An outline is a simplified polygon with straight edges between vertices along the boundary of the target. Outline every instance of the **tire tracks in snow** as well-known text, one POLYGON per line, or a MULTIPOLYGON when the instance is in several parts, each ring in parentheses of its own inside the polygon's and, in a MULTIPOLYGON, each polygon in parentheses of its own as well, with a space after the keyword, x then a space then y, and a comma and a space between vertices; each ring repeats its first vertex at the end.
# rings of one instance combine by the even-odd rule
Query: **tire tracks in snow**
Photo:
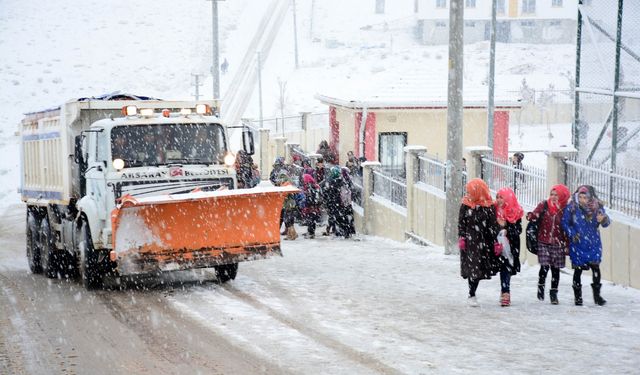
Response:
MULTIPOLYGON (((38 304, 37 297, 28 296, 24 290, 25 285, 18 283, 0 272, 0 283, 2 304, 5 308, 10 307, 12 311, 6 311, 0 324, 1 329, 5 331, 5 323, 7 332, 14 331, 17 342, 8 343, 11 349, 6 366, 12 370, 7 373, 39 373, 39 369, 62 374, 76 374, 76 354, 73 346, 65 345, 65 340, 60 339, 60 332, 46 321, 41 320, 48 316, 48 312, 37 308, 45 306, 38 304)), ((33 279, 36 283, 40 280, 33 279)), ((41 277, 33 275, 34 278, 41 277)), ((2 340, 6 345, 6 340, 2 340)))
POLYGON ((295 319, 274 309, 263 303, 251 295, 229 285, 225 285, 223 288, 245 303, 257 310, 267 313, 269 316, 283 324, 297 331, 301 334, 314 340, 324 346, 335 351, 347 359, 369 369, 382 374, 402 374, 402 372, 384 363, 378 359, 343 343, 311 327, 302 320, 295 319))
POLYGON ((180 373, 201 373, 212 374, 245 373, 282 374, 282 369, 265 364, 263 360, 230 343, 223 338, 216 335, 204 326, 172 307, 162 295, 166 290, 155 290, 153 291, 134 291, 102 293, 100 297, 116 319, 131 329, 146 344, 148 349, 166 363, 162 367, 167 374, 180 373))

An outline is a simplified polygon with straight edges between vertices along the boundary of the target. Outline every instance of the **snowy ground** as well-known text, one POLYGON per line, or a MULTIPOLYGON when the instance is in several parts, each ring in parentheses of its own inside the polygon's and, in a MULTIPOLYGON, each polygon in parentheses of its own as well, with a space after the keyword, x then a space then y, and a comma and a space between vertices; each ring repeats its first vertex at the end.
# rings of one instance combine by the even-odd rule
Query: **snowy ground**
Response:
MULTIPOLYGON (((150 290, 100 291, 98 301, 115 299, 129 302, 141 322, 151 321, 157 327, 194 320, 214 339, 240 348, 272 367, 294 374, 472 374, 531 374, 550 373, 637 374, 640 367, 640 291, 604 282, 603 295, 609 302, 603 307, 594 306, 588 286, 588 274, 583 275, 585 306, 577 307, 572 304, 571 274, 562 272, 559 292, 560 306, 536 300, 537 268, 524 265, 522 272, 512 279, 512 307, 499 307, 499 280, 482 281, 478 290, 479 308, 467 306, 466 281, 460 278, 458 256, 445 256, 442 247, 426 247, 362 235, 361 242, 323 237, 282 242, 284 256, 241 264, 237 279, 222 286, 215 283, 194 284, 174 282, 167 286, 153 286, 150 290), (142 301, 157 300, 160 312, 142 301), (180 316, 181 322, 163 322, 167 317, 180 316)), ((0 240, 6 244, 0 254, 0 276, 29 272, 18 235, 0 230, 0 240)), ((112 313, 108 309, 104 311, 91 293, 87 297, 76 281, 50 280, 50 295, 40 296, 55 306, 64 294, 75 295, 74 302, 81 304, 91 303, 95 316, 112 313)), ((13 223, 5 228, 24 227, 17 224, 23 216, 17 205, 1 215, 13 223)), ((193 280, 183 275, 177 280, 193 280)))
POLYGON ((589 291, 584 287, 586 305, 582 307, 573 306, 569 274, 561 274, 560 305, 536 301, 537 267, 525 266, 522 273, 513 278, 511 308, 499 307, 499 279, 481 282, 478 294, 480 308, 468 307, 466 301, 466 281, 460 278, 458 256, 443 256, 443 249, 395 242, 379 238, 365 236, 361 242, 324 238, 309 240, 283 241, 284 258, 241 264, 238 278, 227 286, 209 285, 186 291, 175 290, 168 298, 175 307, 200 320, 217 333, 224 335, 267 358, 277 358, 280 364, 300 373, 350 374, 357 373, 546 373, 637 373, 640 363, 640 327, 636 324, 640 311, 640 291, 604 283, 603 294, 609 301, 606 307, 595 307, 589 291))

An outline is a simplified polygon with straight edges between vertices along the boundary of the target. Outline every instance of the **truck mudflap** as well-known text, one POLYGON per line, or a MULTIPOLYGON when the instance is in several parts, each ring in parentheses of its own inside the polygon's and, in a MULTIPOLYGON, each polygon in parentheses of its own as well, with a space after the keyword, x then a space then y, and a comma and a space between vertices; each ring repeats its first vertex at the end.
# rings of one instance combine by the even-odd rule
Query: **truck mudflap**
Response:
POLYGON ((262 187, 250 189, 226 190, 211 192, 196 192, 136 199, 130 196, 123 197, 120 203, 111 213, 113 249, 110 254, 111 261, 116 262, 119 275, 128 275, 209 267, 282 255, 280 247, 280 214, 285 196, 298 191, 294 186, 280 187, 262 187))

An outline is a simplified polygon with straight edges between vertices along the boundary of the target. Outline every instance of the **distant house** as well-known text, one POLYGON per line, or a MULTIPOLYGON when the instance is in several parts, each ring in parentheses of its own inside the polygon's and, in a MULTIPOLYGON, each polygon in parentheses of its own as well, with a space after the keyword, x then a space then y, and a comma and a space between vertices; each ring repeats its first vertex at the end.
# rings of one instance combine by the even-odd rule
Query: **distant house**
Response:
MULTIPOLYGON (((521 43, 575 43, 577 11, 578 0, 497 0, 497 12, 496 37, 498 42, 521 43)), ((428 45, 448 44, 449 26, 449 11, 450 0, 417 0, 416 10, 418 22, 417 27, 417 32, 422 42, 428 45)), ((472 43, 484 40, 489 40, 492 0, 464 0, 465 5, 464 14, 464 35, 465 43, 472 43)))
MULTIPOLYGON (((403 147, 409 145, 426 145, 428 154, 437 155, 443 160, 446 156, 447 130, 447 105, 446 87, 432 95, 424 91, 419 95, 404 95, 400 92, 379 95, 371 94, 335 96, 319 94, 315 97, 329 107, 330 123, 330 145, 338 152, 340 161, 344 163, 348 151, 353 151, 357 157, 363 156, 370 161, 378 161, 388 170, 404 170, 404 158, 403 147)), ((463 125, 463 147, 487 145, 487 104, 485 91, 475 93, 465 89, 463 125)), ((521 108, 519 101, 515 99, 496 98, 495 104, 493 142, 495 155, 506 159, 508 155, 508 144, 510 113, 521 108)), ((361 93, 368 92, 360 89, 361 93)))

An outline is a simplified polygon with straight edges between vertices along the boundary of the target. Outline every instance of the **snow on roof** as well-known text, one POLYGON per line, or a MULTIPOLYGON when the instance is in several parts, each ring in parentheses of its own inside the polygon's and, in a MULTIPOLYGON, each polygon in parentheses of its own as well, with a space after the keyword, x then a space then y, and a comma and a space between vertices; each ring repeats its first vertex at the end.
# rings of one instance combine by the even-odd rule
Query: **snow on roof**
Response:
MULTIPOLYGON (((323 103, 350 108, 447 108, 447 82, 446 77, 435 77, 431 74, 416 72, 398 77, 391 76, 381 83, 365 83, 354 86, 345 85, 331 89, 324 93, 319 93, 314 97, 323 103)), ((487 107, 488 88, 486 85, 480 85, 472 81, 465 81, 463 88, 463 99, 464 107, 487 107)), ((494 95, 496 107, 503 108, 521 107, 521 100, 517 94, 496 90, 494 95)))

